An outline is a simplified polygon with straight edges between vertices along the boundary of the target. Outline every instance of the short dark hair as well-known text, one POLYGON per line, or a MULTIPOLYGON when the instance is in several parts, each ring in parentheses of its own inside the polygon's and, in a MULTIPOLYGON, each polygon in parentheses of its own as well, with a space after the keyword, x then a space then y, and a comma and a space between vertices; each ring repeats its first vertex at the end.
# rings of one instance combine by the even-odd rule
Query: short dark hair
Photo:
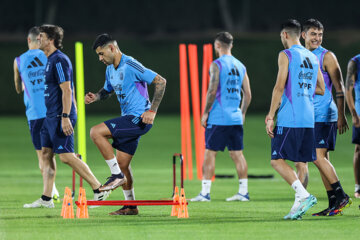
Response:
POLYGON ((94 51, 95 50, 100 46, 101 47, 102 47, 107 44, 114 41, 111 35, 107 34, 108 33, 105 33, 98 35, 95 40, 92 47, 94 51))
POLYGON ((232 45, 233 41, 233 36, 228 32, 220 32, 216 34, 215 41, 217 40, 218 41, 228 46, 232 45))
POLYGON ((62 49, 63 47, 62 43, 64 35, 64 30, 59 26, 47 24, 45 24, 39 27, 39 31, 42 32, 46 33, 48 38, 52 40, 54 40, 54 46, 58 49, 62 49))
POLYGON ((35 26, 31 28, 28 32, 28 36, 32 42, 33 42, 37 41, 37 37, 40 33, 39 28, 38 26, 35 26))
POLYGON ((298 20, 292 19, 288 19, 286 22, 282 23, 281 27, 281 31, 285 30, 287 32, 291 34, 291 35, 300 36, 301 30, 301 25, 298 20))
POLYGON ((320 30, 324 30, 323 24, 318 20, 316 19, 310 18, 312 19, 308 19, 303 25, 303 29, 302 31, 306 32, 311 28, 319 29, 320 30))

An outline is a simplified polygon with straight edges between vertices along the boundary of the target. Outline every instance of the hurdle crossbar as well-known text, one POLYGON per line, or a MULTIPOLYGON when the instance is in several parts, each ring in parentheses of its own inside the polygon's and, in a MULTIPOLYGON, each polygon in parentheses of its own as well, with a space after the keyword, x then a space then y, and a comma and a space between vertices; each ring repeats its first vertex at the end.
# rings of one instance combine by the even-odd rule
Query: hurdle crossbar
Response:
MULTIPOLYGON (((102 201, 88 200, 87 203, 87 205, 92 206, 90 205, 101 206, 113 206, 130 205, 128 206, 135 205, 144 206, 149 205, 147 206, 164 205, 179 205, 179 202, 175 202, 172 200, 127 200, 112 200, 102 201)), ((77 201, 74 203, 79 206, 79 202, 77 201)))

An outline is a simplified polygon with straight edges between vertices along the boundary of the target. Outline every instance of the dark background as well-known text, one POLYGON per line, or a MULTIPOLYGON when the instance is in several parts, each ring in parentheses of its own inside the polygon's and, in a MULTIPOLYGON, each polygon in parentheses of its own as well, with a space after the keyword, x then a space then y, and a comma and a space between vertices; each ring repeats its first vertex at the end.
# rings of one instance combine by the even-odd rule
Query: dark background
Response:
MULTIPOLYGON (((338 59, 345 78, 347 61, 360 52, 360 1, 314 1, 216 0, 171 0, 105 1, 35 0, 33 1, 2 1, 0 7, 0 78, 2 89, 0 96, 0 115, 24 114, 24 107, 21 97, 16 94, 13 82, 13 59, 27 50, 26 37, 28 29, 35 25, 50 23, 62 26, 65 31, 63 51, 68 55, 74 64, 74 41, 82 41, 84 46, 85 90, 95 92, 104 85, 105 65, 98 61, 96 54, 91 49, 92 42, 99 33, 108 32, 118 41, 121 50, 126 54, 132 56, 167 79, 168 83, 166 93, 160 108, 162 113, 178 113, 181 99, 179 95, 179 77, 178 44, 183 43, 198 43, 200 75, 201 74, 202 44, 213 42, 213 37, 218 31, 229 30, 235 37, 233 55, 241 60, 246 65, 254 98, 248 111, 265 113, 269 107, 272 89, 276 78, 278 53, 283 49, 279 36, 280 23, 289 18, 294 18, 302 22, 309 18, 317 18, 325 25, 323 46, 333 51, 338 59)), ((120 113, 119 104, 114 96, 103 103, 97 103, 86 107, 87 113, 120 113)))

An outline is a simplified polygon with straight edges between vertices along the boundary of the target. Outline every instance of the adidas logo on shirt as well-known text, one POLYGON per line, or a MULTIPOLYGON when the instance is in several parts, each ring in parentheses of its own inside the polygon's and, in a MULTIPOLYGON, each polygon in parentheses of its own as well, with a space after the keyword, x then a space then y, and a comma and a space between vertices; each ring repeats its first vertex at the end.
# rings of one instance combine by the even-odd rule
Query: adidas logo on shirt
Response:
POLYGON ((313 69, 313 67, 308 57, 307 56, 303 62, 304 63, 299 66, 302 68, 308 68, 313 69))
POLYGON ((321 144, 325 144, 325 141, 323 139, 318 143, 321 144))
POLYGON ((32 67, 36 68, 34 67, 44 66, 42 62, 40 61, 38 57, 35 57, 33 61, 31 61, 31 63, 26 67, 29 68, 34 68, 32 67))
POLYGON ((111 124, 112 128, 115 128, 116 124, 112 123, 111 124))
POLYGON ((60 150, 64 149, 62 145, 61 144, 58 148, 58 150, 60 150))
POLYGON ((276 155, 277 153, 275 149, 272 154, 272 155, 276 155))
POLYGON ((239 76, 240 75, 238 70, 235 66, 234 68, 232 68, 230 72, 227 74, 230 75, 239 76))

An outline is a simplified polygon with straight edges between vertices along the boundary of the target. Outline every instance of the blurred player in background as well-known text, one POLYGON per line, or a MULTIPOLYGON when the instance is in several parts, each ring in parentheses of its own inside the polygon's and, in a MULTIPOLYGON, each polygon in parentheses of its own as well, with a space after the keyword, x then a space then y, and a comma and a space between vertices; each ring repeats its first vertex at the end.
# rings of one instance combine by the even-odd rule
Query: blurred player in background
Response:
MULTIPOLYGON (((100 61, 107 65, 105 76, 105 85, 96 93, 87 93, 85 97, 85 103, 89 104, 97 101, 106 99, 115 92, 121 108, 121 117, 111 119, 92 127, 90 134, 91 138, 100 151, 111 171, 111 175, 106 183, 99 189, 102 191, 115 189, 120 186, 123 186, 123 192, 126 200, 135 200, 135 195, 133 185, 133 180, 130 163, 136 151, 140 137, 148 132, 151 128, 159 106, 164 94, 166 85, 166 80, 156 73, 151 70, 146 68, 139 62, 133 58, 122 53, 116 41, 109 34, 100 34, 96 39, 93 45, 93 49, 98 55, 100 61), (155 88, 152 104, 150 104, 147 87, 148 84, 153 84, 155 88), (109 142, 108 139, 113 139, 112 146, 109 142), (113 148, 116 148, 116 156, 114 155, 113 148)), ((138 210, 137 206, 124 206, 124 207, 109 214, 111 215, 138 215, 138 210)))
MULTIPOLYGON (((28 31, 27 41, 29 50, 18 57, 14 61, 14 77, 16 92, 19 94, 24 92, 24 102, 26 109, 26 114, 33 144, 38 158, 41 174, 43 175, 43 162, 41 154, 41 146, 40 131, 46 116, 46 109, 44 95, 44 77, 45 67, 47 63, 47 58, 43 51, 39 50, 39 42, 37 38, 40 33, 38 27, 33 27, 28 31)), ((60 202, 59 194, 54 182, 51 196, 54 202, 60 202)))
POLYGON ((316 160, 314 124, 314 106, 313 102, 315 94, 323 95, 325 86, 316 56, 301 45, 300 40, 301 26, 298 21, 291 19, 283 24, 281 30, 281 40, 285 50, 281 51, 278 58, 278 64, 279 68, 276 83, 273 90, 271 104, 269 112, 265 119, 266 129, 267 133, 271 138, 271 165, 295 191, 295 201, 289 213, 283 219, 300 219, 305 212, 317 203, 317 199, 306 190, 291 167, 284 160, 289 160, 295 162, 312 162, 316 160), (276 127, 274 129, 274 118, 278 108, 276 127))
POLYGON ((360 85, 359 81, 360 77, 360 54, 358 54, 349 61, 347 69, 346 84, 346 96, 347 104, 352 116, 353 128, 352 139, 352 143, 355 144, 355 148, 353 162, 355 182, 355 191, 354 195, 356 198, 360 198, 360 116, 359 118, 360 110, 360 85), (355 103, 352 93, 354 88, 355 92, 355 103))
MULTIPOLYGON (((314 98, 315 118, 315 141, 317 162, 328 161, 330 166, 330 169, 336 177, 335 169, 330 162, 329 155, 329 151, 333 151, 335 147, 337 132, 338 129, 340 134, 345 133, 348 128, 347 120, 345 114, 344 86, 340 67, 334 54, 321 46, 323 37, 324 28, 320 21, 313 19, 309 19, 303 24, 302 36, 305 41, 305 47, 317 56, 320 64, 320 69, 324 78, 325 86, 325 92, 323 96, 317 94, 314 98), (332 87, 334 86, 336 93, 336 105, 332 95, 332 87)), ((329 206, 324 210, 313 214, 313 216, 327 216, 336 206, 336 200, 343 198, 342 191, 337 191, 340 196, 336 197, 337 193, 333 187, 342 189, 340 182, 337 178, 338 186, 332 186, 323 173, 320 171, 321 177, 328 195, 329 206)), ((307 165, 299 162, 297 166, 298 170, 299 178, 306 188, 308 172, 307 165), (304 165, 301 167, 298 165, 304 165)))
POLYGON ((210 201, 211 178, 215 175, 215 162, 217 151, 223 151, 227 147, 231 157, 234 162, 238 176, 239 182, 239 192, 233 196, 226 199, 226 201, 249 201, 247 167, 247 163, 243 154, 243 127, 246 112, 251 100, 251 93, 249 79, 244 65, 232 55, 231 50, 233 46, 233 36, 227 32, 221 32, 217 34, 214 43, 214 48, 218 58, 210 65, 210 80, 205 109, 202 118, 202 124, 206 129, 205 133, 206 149, 204 154, 203 171, 202 189, 200 193, 197 197, 191 199, 191 201, 210 201), (241 104, 241 92, 243 92, 243 98, 241 104))
POLYGON ((108 196, 109 192, 100 192, 99 189, 101 185, 91 171, 87 164, 77 157, 74 152, 74 132, 73 128, 75 125, 77 117, 74 91, 73 86, 73 74, 71 60, 59 50, 62 49, 63 31, 61 27, 53 25, 42 25, 39 29, 40 33, 39 37, 40 43, 40 49, 43 50, 48 59, 45 71, 45 104, 47 108, 46 116, 41 131, 41 136, 44 182, 44 190, 41 198, 30 204, 25 204, 24 208, 36 208, 40 207, 53 208, 54 206, 51 196, 52 189, 56 171, 56 163, 54 160, 54 153, 58 154, 61 161, 72 167, 83 179, 87 181, 94 191, 94 200, 103 200, 108 196))

